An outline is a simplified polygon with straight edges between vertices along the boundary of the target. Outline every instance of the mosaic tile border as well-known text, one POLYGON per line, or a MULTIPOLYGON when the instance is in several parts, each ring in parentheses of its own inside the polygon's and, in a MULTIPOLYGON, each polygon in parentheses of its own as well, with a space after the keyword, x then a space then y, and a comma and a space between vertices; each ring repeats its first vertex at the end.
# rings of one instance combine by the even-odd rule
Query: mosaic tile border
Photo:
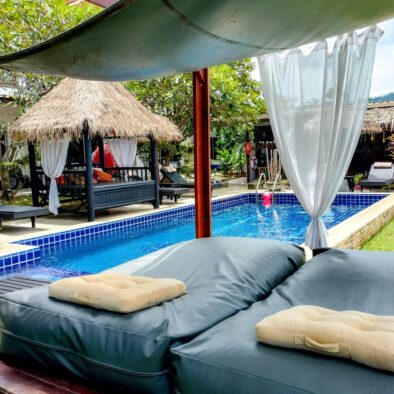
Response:
POLYGON ((41 256, 41 249, 37 246, 30 248, 20 252, 2 256, 0 256, 0 274, 11 273, 14 269, 18 270, 32 264, 36 264, 39 263, 41 256))
MULTIPOLYGON (((89 225, 85 227, 51 234, 43 236, 38 236, 12 243, 31 246, 32 248, 24 251, 4 256, 0 256, 0 273, 6 271, 12 271, 12 269, 18 269, 26 265, 39 263, 41 253, 41 249, 53 248, 63 245, 67 247, 67 244, 72 241, 87 238, 92 235, 97 236, 131 227, 137 231, 140 229, 152 227, 160 223, 169 223, 176 219, 189 218, 194 216, 195 209, 194 204, 190 205, 169 209, 124 219, 120 219, 104 223, 89 225)), ((368 206, 380 200, 389 194, 351 193, 353 194, 338 194, 335 199, 333 205, 357 205, 368 206)), ((216 199, 212 201, 212 211, 215 212, 236 206, 251 203, 256 203, 256 198, 261 201, 262 193, 255 194, 250 192, 235 196, 216 199)), ((275 203, 294 205, 299 203, 296 197, 293 193, 275 193, 275 203)))

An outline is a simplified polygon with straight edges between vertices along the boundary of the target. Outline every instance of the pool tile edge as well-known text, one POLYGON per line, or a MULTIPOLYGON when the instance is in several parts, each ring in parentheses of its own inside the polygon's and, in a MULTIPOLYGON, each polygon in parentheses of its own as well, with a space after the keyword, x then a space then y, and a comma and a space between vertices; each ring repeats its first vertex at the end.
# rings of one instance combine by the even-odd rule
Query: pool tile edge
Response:
POLYGON ((387 223, 394 218, 394 194, 389 194, 384 198, 367 207, 363 210, 328 230, 328 246, 331 247, 351 249, 358 249, 367 241, 371 238, 387 223))

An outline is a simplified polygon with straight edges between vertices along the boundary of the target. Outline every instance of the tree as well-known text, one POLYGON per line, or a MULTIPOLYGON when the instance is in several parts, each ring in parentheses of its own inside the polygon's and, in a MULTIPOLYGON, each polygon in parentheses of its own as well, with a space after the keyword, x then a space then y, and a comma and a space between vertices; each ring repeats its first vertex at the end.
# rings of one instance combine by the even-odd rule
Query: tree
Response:
MULTIPOLYGON (((32 46, 61 33, 84 21, 99 11, 98 7, 88 4, 81 6, 69 6, 62 0, 1 0, 0 15, 0 55, 4 55, 32 46)), ((0 81, 11 83, 16 87, 16 104, 21 105, 22 111, 31 106, 60 79, 56 77, 40 75, 29 73, 16 73, 0 70, 0 81)))
MULTIPOLYGON (((210 68, 211 129, 213 134, 219 138, 218 142, 221 148, 229 148, 245 141, 245 131, 251 130, 258 120, 258 116, 267 111, 262 96, 262 89, 261 84, 253 79, 250 74, 255 67, 249 58, 241 61, 210 68)), ((170 118, 181 128, 186 138, 191 136, 193 132, 192 111, 192 78, 191 73, 143 81, 136 81, 128 82, 124 85, 141 101, 153 111, 170 118)))
MULTIPOLYGON (((1 0, 0 15, 0 55, 8 54, 21 49, 37 44, 68 29, 85 20, 99 11, 98 7, 90 5, 72 7, 65 4, 64 0, 1 0)), ((11 84, 15 87, 14 105, 18 107, 23 112, 34 104, 44 94, 59 81, 59 77, 33 74, 29 73, 17 73, 0 70, 0 81, 11 84)), ((0 155, 0 176, 4 194, 9 184, 8 174, 12 171, 16 171, 20 162, 16 160, 19 146, 15 144, 6 147, 5 155, 0 155)), ((3 124, 0 128, 0 141, 7 140, 3 137, 7 132, 7 128, 3 124)))

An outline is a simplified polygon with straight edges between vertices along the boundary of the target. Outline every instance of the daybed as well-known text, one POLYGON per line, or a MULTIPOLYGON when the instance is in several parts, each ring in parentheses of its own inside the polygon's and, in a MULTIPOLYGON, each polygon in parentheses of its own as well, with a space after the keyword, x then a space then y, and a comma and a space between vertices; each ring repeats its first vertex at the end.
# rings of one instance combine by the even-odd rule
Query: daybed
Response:
POLYGON ((206 238, 174 245, 160 252, 117 267, 117 271, 155 277, 168 277, 184 281, 188 289, 186 295, 161 305, 130 314, 118 314, 49 299, 47 286, 7 294, 0 297, 0 352, 8 355, 21 357, 49 368, 63 367, 77 376, 111 385, 115 390, 127 389, 131 392, 165 394, 172 390, 172 370, 169 358, 169 350, 172 345, 186 342, 239 311, 268 296, 270 292, 304 263, 304 253, 298 247, 279 242, 244 238, 206 238))
MULTIPOLYGON (((161 188, 167 186, 171 187, 190 188, 194 189, 195 184, 186 180, 183 176, 176 171, 170 172, 165 167, 161 167, 160 171, 163 176, 163 178, 160 183, 161 188)), ((217 189, 224 187, 223 183, 217 180, 211 180, 211 186, 212 190, 217 189)))
POLYGON ((391 184, 394 184, 394 167, 393 163, 389 162, 376 162, 371 166, 368 178, 359 182, 362 191, 364 187, 374 188, 381 187, 387 187, 388 190, 391 184))
POLYGON ((172 361, 175 367, 177 387, 182 394, 194 393, 237 394, 274 393, 364 394, 373 394, 394 393, 394 374, 367 367, 349 360, 330 357, 313 353, 264 345, 256 341, 254 326, 262 319, 279 311, 298 305, 316 305, 335 310, 354 310, 381 315, 394 315, 394 253, 341 250, 332 249, 315 257, 279 286, 275 288, 269 297, 240 312, 215 326, 190 342, 172 349, 172 361))

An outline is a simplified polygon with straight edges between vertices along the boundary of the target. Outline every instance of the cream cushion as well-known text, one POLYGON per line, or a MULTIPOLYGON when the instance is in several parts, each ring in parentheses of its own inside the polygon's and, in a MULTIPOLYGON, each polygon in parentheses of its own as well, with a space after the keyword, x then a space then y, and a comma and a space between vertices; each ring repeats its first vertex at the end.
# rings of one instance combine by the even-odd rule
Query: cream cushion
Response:
POLYGON ((340 312, 315 306, 304 305, 291 308, 268 317, 260 321, 255 327, 257 339, 264 343, 276 346, 307 350, 333 356, 348 358, 363 364, 380 369, 394 372, 394 316, 380 316, 354 311, 346 311, 340 312))
POLYGON ((59 280, 49 285, 49 296, 64 301, 86 305, 99 309, 123 313, 129 313, 160 304, 165 301, 169 301, 186 293, 186 286, 183 282, 173 279, 157 279, 140 276, 133 276, 116 272, 105 272, 99 274, 76 277, 59 280))

